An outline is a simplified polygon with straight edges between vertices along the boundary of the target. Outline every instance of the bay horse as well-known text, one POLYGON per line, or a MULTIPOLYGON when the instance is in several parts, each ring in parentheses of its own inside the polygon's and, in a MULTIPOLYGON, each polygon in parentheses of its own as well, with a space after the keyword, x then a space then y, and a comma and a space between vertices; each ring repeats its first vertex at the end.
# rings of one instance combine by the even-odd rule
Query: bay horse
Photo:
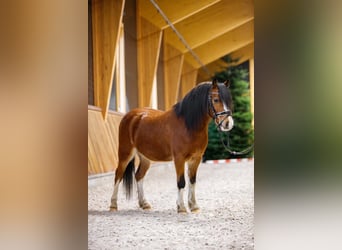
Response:
POLYGON ((143 187, 143 179, 150 166, 150 161, 174 161, 176 171, 178 192, 177 207, 178 213, 186 213, 187 211, 184 203, 183 196, 185 185, 185 163, 188 162, 188 174, 190 182, 188 196, 188 204, 191 212, 195 212, 199 210, 195 196, 195 189, 197 169, 201 161, 208 142, 208 124, 212 118, 220 130, 225 131, 231 130, 233 126, 232 109, 232 100, 229 88, 229 80, 221 84, 214 80, 211 82, 204 82, 199 84, 195 87, 180 101, 173 106, 170 110, 164 111, 147 108, 139 108, 132 110, 125 115, 119 125, 119 133, 118 166, 115 172, 114 189, 111 201, 110 210, 113 211, 117 210, 117 198, 119 186, 122 179, 126 192, 127 199, 131 196, 133 184, 133 175, 135 175, 137 186, 139 206, 143 209, 150 209, 151 205, 145 199, 143 187), (140 163, 136 173, 134 164, 135 154, 139 157, 140 163))

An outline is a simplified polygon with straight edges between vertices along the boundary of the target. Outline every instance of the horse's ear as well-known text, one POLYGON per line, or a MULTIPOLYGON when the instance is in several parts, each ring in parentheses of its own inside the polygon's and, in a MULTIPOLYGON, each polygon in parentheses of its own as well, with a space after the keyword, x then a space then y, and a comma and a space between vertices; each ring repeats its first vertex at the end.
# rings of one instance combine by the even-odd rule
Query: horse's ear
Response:
POLYGON ((215 77, 212 82, 212 86, 215 87, 217 87, 217 79, 215 77))
POLYGON ((231 83, 229 82, 231 81, 227 80, 224 82, 224 85, 228 88, 229 88, 231 83))

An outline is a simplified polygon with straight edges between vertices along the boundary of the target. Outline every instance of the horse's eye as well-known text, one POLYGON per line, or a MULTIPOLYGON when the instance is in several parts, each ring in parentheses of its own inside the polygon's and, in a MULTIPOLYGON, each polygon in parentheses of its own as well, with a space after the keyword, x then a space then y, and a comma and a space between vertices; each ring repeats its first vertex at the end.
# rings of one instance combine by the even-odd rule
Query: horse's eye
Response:
POLYGON ((219 101, 218 97, 217 99, 216 97, 213 101, 215 102, 213 103, 218 103, 219 101))

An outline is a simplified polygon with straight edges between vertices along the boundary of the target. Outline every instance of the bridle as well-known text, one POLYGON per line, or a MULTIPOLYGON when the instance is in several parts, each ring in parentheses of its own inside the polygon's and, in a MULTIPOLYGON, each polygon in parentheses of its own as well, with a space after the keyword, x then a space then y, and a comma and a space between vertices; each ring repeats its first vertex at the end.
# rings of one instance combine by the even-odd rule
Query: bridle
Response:
POLYGON ((220 127, 225 119, 226 119, 233 114, 232 113, 230 110, 225 110, 220 112, 216 112, 215 108, 212 102, 212 94, 215 93, 219 93, 217 92, 212 92, 208 95, 209 109, 209 114, 211 117, 210 113, 212 113, 212 117, 218 129, 221 130, 220 127), (216 119, 222 116, 225 116, 224 119, 221 120, 221 122, 217 122, 216 119))
POLYGON ((228 136, 227 137, 227 144, 225 144, 223 140, 222 133, 224 133, 220 128, 224 120, 228 118, 228 117, 232 115, 232 112, 229 110, 225 110, 221 112, 216 112, 215 108, 212 102, 212 93, 219 93, 217 92, 212 92, 208 94, 209 110, 209 114, 213 119, 216 125, 216 127, 220 136, 221 142, 225 150, 229 152, 230 154, 235 155, 244 155, 250 152, 254 147, 254 142, 252 145, 245 149, 241 151, 237 152, 230 149, 229 140, 229 132, 227 132, 228 136), (218 122, 216 121, 219 116, 224 116, 226 117, 220 121, 222 122, 218 122), (212 117, 210 113, 210 111, 212 113, 212 117))

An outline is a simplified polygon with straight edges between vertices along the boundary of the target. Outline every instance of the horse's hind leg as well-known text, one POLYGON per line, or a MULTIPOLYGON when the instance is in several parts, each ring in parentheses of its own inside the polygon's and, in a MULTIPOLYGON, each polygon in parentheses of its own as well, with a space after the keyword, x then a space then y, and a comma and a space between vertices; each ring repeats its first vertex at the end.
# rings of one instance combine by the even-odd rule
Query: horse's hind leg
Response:
POLYGON ((135 176, 137 183, 138 196, 139 204, 140 207, 145 210, 147 209, 151 209, 151 205, 147 202, 144 195, 143 184, 143 180, 146 173, 150 166, 150 161, 146 158, 143 155, 139 154, 140 164, 135 176))
POLYGON ((119 185, 121 181, 123 178, 127 166, 132 159, 134 155, 133 152, 133 147, 128 145, 124 147, 124 145, 120 145, 119 148, 119 161, 118 166, 115 172, 114 189, 111 199, 111 203, 110 208, 111 211, 116 211, 117 209, 117 201, 119 185))
POLYGON ((195 193, 195 189, 197 170, 199 165, 201 161, 201 157, 194 157, 188 161, 188 174, 190 182, 189 187, 188 197, 188 201, 189 207, 192 212, 196 212, 199 211, 199 208, 196 201, 195 193))

